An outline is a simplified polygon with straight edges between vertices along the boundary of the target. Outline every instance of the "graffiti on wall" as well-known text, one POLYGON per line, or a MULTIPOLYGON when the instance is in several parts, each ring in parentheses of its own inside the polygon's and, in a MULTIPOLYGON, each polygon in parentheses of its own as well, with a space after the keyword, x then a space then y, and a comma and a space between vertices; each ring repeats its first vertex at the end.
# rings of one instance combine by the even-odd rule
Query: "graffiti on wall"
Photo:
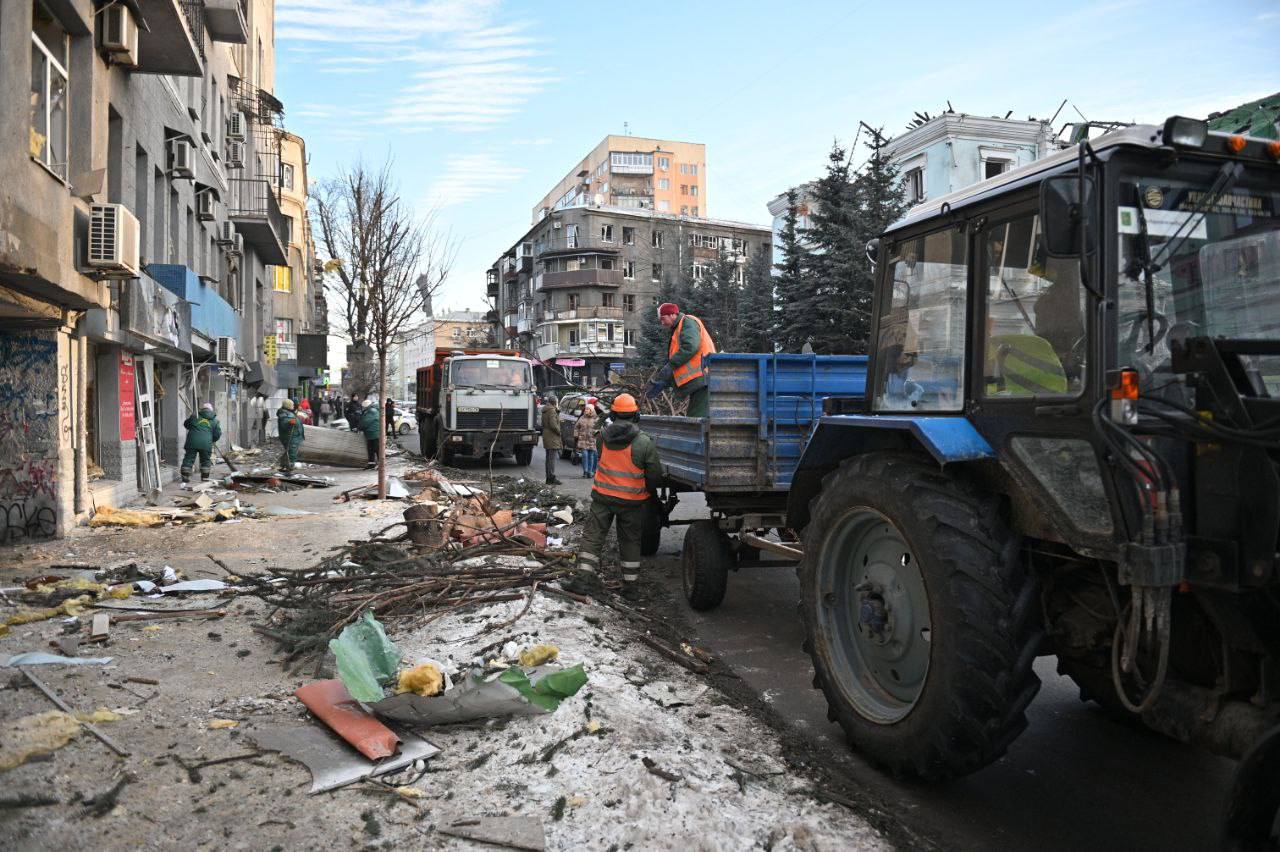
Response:
POLYGON ((58 448, 61 429, 70 429, 69 412, 61 416, 59 403, 62 383, 69 389, 70 374, 59 375, 56 332, 50 331, 9 332, 0 330, 0 545, 24 539, 51 537, 56 532, 58 448))

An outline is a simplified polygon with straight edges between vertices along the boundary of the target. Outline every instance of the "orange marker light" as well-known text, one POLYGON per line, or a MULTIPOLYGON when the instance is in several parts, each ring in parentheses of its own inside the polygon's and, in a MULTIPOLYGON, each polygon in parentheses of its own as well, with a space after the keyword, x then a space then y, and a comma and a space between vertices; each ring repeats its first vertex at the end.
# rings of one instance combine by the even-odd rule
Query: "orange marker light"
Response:
POLYGON ((1136 370, 1128 369, 1120 371, 1117 375, 1116 383, 1111 389, 1111 399, 1116 400, 1137 400, 1139 396, 1139 377, 1136 370))
POLYGON ((1226 147, 1233 153, 1239 154, 1244 148, 1246 144, 1245 137, 1238 135, 1228 136, 1226 143, 1226 147))
POLYGON ((1280 140, 1268 142, 1267 149, 1270 156, 1275 160, 1280 161, 1280 140))

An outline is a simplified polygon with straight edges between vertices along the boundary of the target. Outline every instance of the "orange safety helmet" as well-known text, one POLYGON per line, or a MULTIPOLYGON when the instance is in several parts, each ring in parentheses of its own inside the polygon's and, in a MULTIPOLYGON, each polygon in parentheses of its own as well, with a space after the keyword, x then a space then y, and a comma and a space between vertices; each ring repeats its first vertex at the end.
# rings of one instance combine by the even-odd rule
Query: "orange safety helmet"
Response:
POLYGON ((610 409, 614 412, 622 414, 638 412, 638 407, 635 399, 630 393, 623 393, 614 399, 610 409))

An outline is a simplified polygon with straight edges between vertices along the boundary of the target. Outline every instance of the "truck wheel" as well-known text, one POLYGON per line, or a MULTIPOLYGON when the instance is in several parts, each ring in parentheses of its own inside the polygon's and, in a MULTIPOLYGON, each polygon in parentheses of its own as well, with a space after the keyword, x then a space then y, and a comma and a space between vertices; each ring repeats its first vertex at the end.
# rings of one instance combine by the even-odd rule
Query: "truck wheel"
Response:
POLYGON ((814 685, 825 693, 831 719, 842 726, 852 746, 898 776, 935 781, 964 775, 994 762, 1027 725, 1024 712, 1040 686, 1032 665, 1042 641, 1037 585, 1020 566, 1017 541, 1000 518, 996 499, 942 472, 932 463, 911 454, 879 453, 847 460, 825 478, 804 533, 805 560, 800 564, 801 610, 815 672, 814 685))
POLYGON ((645 505, 643 511, 640 544, 641 555, 646 557, 655 555, 660 548, 662 532, 662 520, 660 512, 653 502, 649 501, 645 505))
POLYGON ((434 430, 437 436, 437 451, 436 458, 443 466, 452 466, 453 462, 453 453, 448 444, 449 434, 441 427, 441 423, 437 422, 434 430))
POLYGON ((420 439, 420 450, 422 455, 428 460, 434 459, 437 451, 437 433, 435 421, 429 421, 426 423, 420 423, 419 429, 420 439))
POLYGON ((728 536, 711 520, 699 520, 690 525, 685 535, 682 556, 683 587, 686 598, 693 609, 703 611, 715 608, 722 602, 726 589, 728 572, 733 565, 733 553, 728 536))
POLYGON ((523 445, 515 447, 514 454, 514 458, 517 465, 522 466, 527 466, 532 463, 533 449, 532 445, 523 445))

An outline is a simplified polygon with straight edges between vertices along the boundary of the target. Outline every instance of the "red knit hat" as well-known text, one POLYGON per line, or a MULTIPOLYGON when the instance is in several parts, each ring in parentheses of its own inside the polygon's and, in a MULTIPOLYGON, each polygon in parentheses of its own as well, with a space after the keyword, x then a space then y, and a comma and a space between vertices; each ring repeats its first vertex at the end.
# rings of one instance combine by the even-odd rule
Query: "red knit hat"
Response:
POLYGON ((667 302, 660 305, 658 309, 659 316, 677 315, 680 312, 678 306, 674 303, 667 302))

